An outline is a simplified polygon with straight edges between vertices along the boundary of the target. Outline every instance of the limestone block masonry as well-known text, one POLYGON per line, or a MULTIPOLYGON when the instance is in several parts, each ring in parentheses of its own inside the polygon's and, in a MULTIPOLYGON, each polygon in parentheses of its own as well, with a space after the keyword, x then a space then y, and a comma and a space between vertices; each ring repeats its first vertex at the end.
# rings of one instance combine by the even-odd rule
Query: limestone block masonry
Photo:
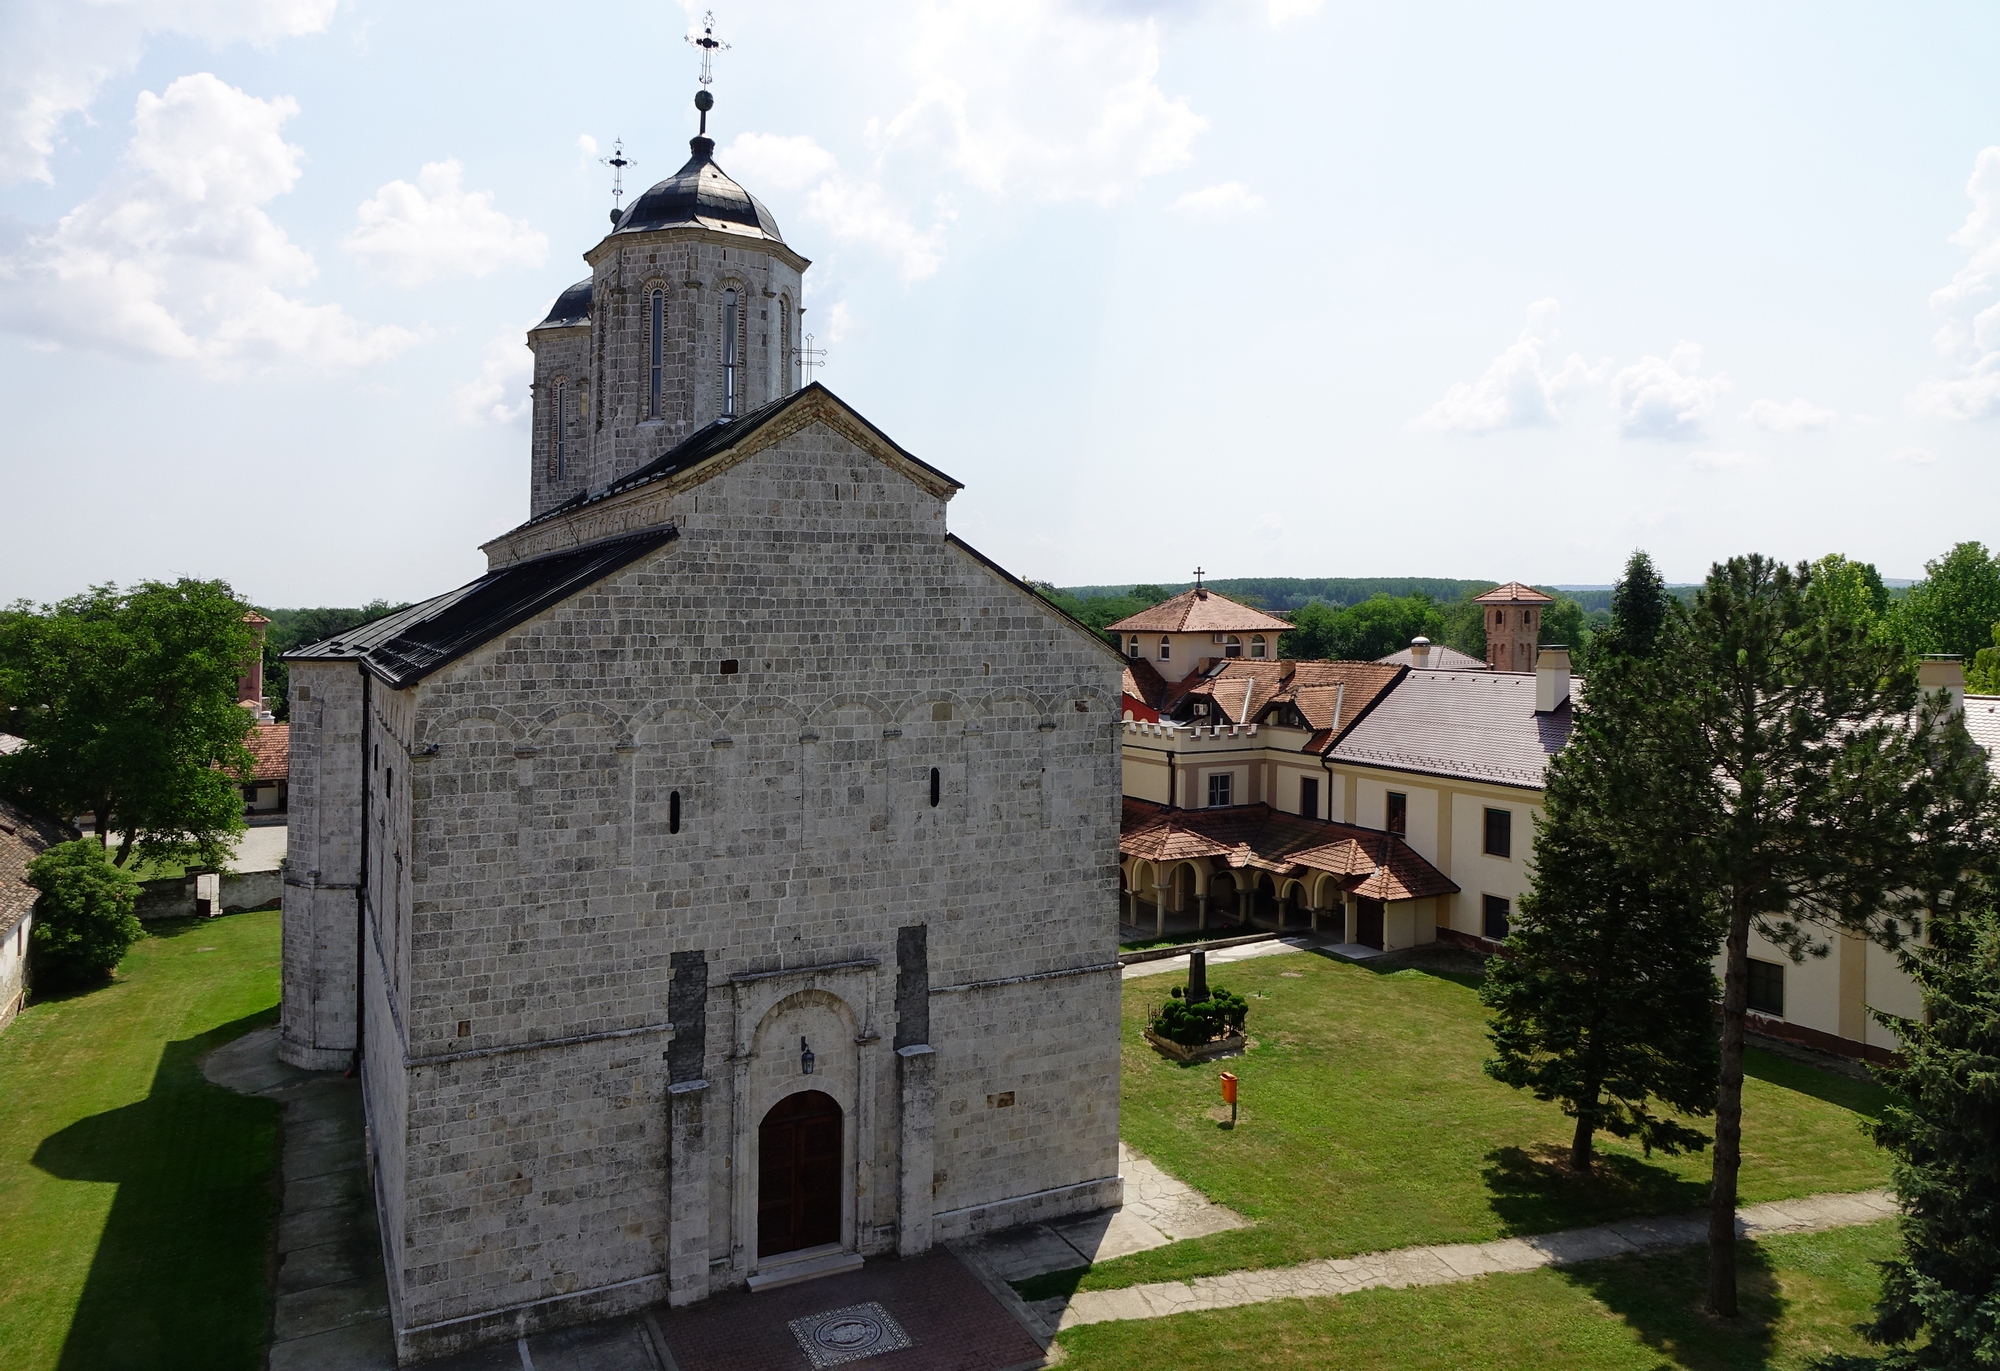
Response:
MULTIPOLYGON (((722 457, 615 523, 673 525, 679 536, 401 689, 355 660, 294 661, 292 852, 286 875, 284 1057, 305 1066, 346 1065, 360 1012, 370 1147, 399 1353, 405 1360, 742 1284, 759 1269, 760 1123, 778 1102, 808 1088, 833 1097, 842 1113, 838 1248, 877 1255, 1118 1203, 1116 910, 1120 663, 1104 644, 946 534, 947 482, 925 478, 835 399, 801 396, 821 417, 722 457)), ((584 539, 597 510, 522 530, 555 546, 584 539)))

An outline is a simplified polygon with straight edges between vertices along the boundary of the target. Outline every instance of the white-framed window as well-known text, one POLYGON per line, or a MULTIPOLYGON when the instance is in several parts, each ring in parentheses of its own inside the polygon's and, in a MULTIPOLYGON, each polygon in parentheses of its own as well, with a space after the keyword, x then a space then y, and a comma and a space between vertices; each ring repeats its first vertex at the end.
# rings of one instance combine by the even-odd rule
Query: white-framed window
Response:
POLYGON ((1134 634, 1129 636, 1128 649, 1128 656, 1136 659, 1142 655, 1141 643, 1138 635, 1134 634))
POLYGON ((1162 636, 1159 641, 1158 654, 1159 660, 1164 661, 1170 660, 1171 648, 1171 640, 1166 636, 1162 636))
POLYGON ((1242 644, 1240 638, 1236 635, 1225 635, 1224 656, 1231 658, 1237 658, 1242 656, 1242 644))
POLYGON ((1231 773, 1224 772, 1212 774, 1208 777, 1208 807, 1229 807, 1232 802, 1232 787, 1233 777, 1231 773))
POLYGON ((1267 642, 1263 634, 1252 635, 1250 642, 1250 656, 1254 659, 1262 659, 1267 657, 1267 642))

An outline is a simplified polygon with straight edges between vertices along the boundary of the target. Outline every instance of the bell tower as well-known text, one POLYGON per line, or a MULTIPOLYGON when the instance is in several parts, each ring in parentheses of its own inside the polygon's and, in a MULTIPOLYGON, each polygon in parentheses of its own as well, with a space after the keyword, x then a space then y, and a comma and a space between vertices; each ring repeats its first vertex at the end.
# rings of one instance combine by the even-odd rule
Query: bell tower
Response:
POLYGON ((1474 598, 1473 602, 1482 606, 1484 616, 1488 666, 1497 671, 1526 672, 1535 670, 1544 607, 1555 602, 1553 598, 1518 582, 1511 582, 1474 598))
POLYGON ((716 102, 705 85, 694 98, 701 122, 686 164, 615 213, 612 231, 585 254, 591 276, 566 290, 528 339, 535 356, 532 516, 596 491, 647 465, 703 428, 734 421, 799 389, 803 273, 811 263, 786 245, 768 208, 718 167, 705 123, 716 102))

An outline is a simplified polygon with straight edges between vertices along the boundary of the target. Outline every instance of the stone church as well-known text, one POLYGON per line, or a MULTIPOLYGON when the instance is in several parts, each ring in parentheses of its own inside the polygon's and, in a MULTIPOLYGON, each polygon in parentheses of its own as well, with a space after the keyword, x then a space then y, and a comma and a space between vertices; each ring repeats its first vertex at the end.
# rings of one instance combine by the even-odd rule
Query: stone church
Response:
POLYGON ((978 1232, 1117 1204, 1119 659, 1103 641, 947 531, 945 507, 960 484, 901 447, 823 386, 798 384, 802 258, 698 136, 686 165, 627 206, 528 342, 535 358, 527 520, 490 543, 480 579, 291 656, 291 818, 284 907, 283 1058, 304 1068, 358 1068, 399 1355, 407 1360, 664 1301, 682 1305, 730 1287, 776 1285, 978 1232))

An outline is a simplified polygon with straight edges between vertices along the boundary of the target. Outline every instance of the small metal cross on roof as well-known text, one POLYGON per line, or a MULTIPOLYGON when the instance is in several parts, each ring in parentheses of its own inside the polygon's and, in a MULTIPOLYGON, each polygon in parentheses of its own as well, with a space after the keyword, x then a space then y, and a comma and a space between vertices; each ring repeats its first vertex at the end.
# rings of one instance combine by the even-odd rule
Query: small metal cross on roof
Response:
POLYGON ((622 204, 622 173, 624 168, 636 165, 635 161, 624 157, 622 147, 622 138, 614 139, 614 152, 609 158, 599 158, 600 163, 614 169, 614 184, 613 188, 614 204, 614 217, 622 204))
POLYGON ((713 31, 713 10, 704 14, 702 31, 700 35, 688 34, 685 41, 702 52, 699 84, 705 89, 712 84, 712 59, 715 53, 728 49, 730 45, 716 38, 713 31))
POLYGON ((809 333, 804 336, 803 345, 794 351, 803 372, 805 385, 811 383, 811 372, 814 368, 826 365, 826 349, 814 347, 814 336, 809 333))
POLYGON ((1202 589, 1202 579, 1205 573, 1202 568, 1198 567, 1194 570, 1195 584, 1194 588, 1198 591, 1202 589))

